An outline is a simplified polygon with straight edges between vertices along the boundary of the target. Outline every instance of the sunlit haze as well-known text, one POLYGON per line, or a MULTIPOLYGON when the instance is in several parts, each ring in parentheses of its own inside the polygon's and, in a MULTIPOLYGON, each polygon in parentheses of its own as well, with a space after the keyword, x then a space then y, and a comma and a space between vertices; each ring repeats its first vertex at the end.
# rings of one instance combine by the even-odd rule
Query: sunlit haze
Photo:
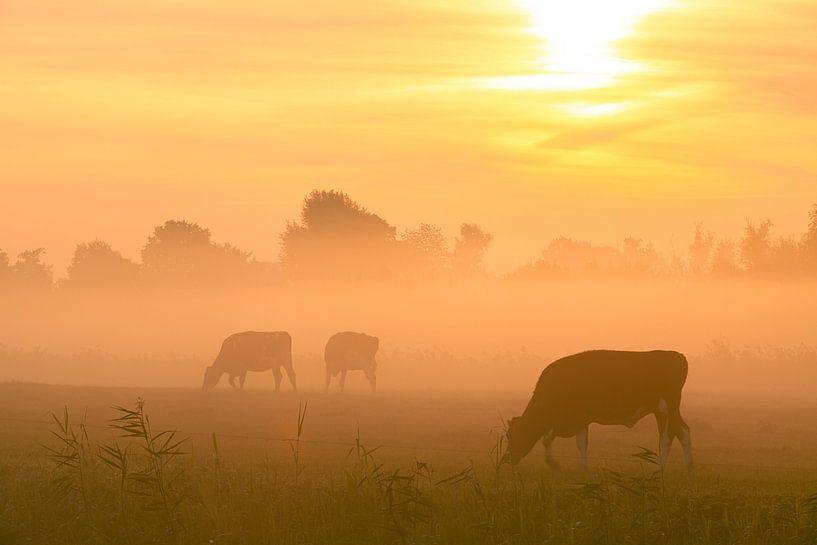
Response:
POLYGON ((66 267, 76 242, 100 237, 135 259, 147 230, 165 219, 180 217, 208 226, 218 238, 252 250, 262 260, 278 259, 277 236, 296 215, 304 195, 313 188, 341 189, 403 230, 421 221, 437 224, 452 238, 460 221, 479 222, 497 237, 485 257, 490 270, 505 272, 525 263, 555 237, 566 236, 612 244, 626 236, 644 237, 670 252, 698 222, 725 236, 738 237, 743 221, 771 217, 779 235, 796 234, 805 224, 803 208, 811 201, 817 158, 804 143, 815 139, 814 7, 801 2, 664 0, 607 2, 483 1, 362 2, 150 1, 132 3, 77 0, 56 5, 12 0, 0 7, 0 158, 2 247, 11 254, 43 245, 57 273, 66 267))
POLYGON ((814 545, 817 535, 817 1, 786 0, 0 0, 0 545, 509 544, 814 545))

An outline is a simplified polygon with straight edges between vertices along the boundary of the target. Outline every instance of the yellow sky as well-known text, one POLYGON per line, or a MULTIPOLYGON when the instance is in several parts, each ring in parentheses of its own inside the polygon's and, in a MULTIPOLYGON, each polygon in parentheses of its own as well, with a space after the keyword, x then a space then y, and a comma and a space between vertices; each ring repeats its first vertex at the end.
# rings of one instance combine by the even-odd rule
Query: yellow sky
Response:
POLYGON ((489 260, 501 270, 526 261, 558 235, 611 243, 630 234, 652 239, 662 248, 686 246, 694 224, 700 221, 717 232, 735 237, 746 218, 772 217, 784 234, 803 230, 809 205, 816 200, 817 152, 817 5, 791 0, 577 0, 571 3, 530 0, 265 1, 257 0, 67 0, 59 2, 4 0, 0 6, 0 247, 14 253, 26 247, 47 246, 50 260, 63 267, 76 243, 100 237, 134 257, 152 226, 170 218, 185 218, 210 227, 218 240, 234 242, 269 260, 277 254, 277 236, 287 219, 295 219, 303 194, 314 188, 341 188, 403 230, 421 221, 440 224, 452 236, 459 221, 477 221, 497 236, 489 260))

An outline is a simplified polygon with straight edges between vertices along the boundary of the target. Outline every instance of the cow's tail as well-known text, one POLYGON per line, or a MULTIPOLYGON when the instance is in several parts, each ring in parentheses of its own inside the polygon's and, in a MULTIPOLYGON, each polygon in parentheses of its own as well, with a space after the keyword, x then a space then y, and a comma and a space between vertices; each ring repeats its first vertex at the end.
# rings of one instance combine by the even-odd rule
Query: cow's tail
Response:
POLYGON ((670 405, 667 426, 667 430, 670 440, 681 439, 686 431, 689 427, 682 417, 680 411, 680 404, 675 404, 675 406, 670 405))
POLYGON ((676 438, 681 439, 687 431, 689 427, 682 417, 680 411, 680 407, 682 390, 688 375, 688 362, 685 356, 680 353, 675 353, 674 363, 677 371, 673 376, 673 383, 666 399, 668 407, 668 423, 667 431, 671 440, 676 438))
POLYGON ((285 343, 286 343, 283 356, 283 365, 286 369, 293 370, 292 347, 292 341, 291 336, 287 334, 285 343))
POLYGON ((679 389, 683 388, 688 376, 688 368, 689 366, 688 361, 684 354, 676 352, 676 358, 678 362, 678 377, 679 383, 678 387, 679 389))

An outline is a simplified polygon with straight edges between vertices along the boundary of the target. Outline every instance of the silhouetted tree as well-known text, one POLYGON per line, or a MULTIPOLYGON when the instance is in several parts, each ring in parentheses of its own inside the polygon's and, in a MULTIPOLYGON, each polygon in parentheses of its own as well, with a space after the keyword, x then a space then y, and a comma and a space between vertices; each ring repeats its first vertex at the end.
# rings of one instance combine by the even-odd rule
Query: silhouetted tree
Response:
POLYGON ((255 267, 250 254, 228 244, 216 244, 211 241, 211 234, 209 230, 191 222, 171 220, 155 228, 141 252, 143 269, 147 278, 160 283, 179 285, 200 284, 204 283, 233 284, 244 281, 254 273, 255 267))
POLYGON ((347 194, 339 191, 316 191, 310 193, 304 201, 299 222, 289 222, 281 238, 282 245, 281 258, 286 269, 292 277, 307 276, 318 276, 326 278, 361 279, 387 275, 389 267, 395 252, 395 228, 351 199, 347 194))
POLYGON ((661 264, 660 257, 651 242, 644 244, 642 240, 631 237, 626 237, 623 242, 622 256, 624 261, 624 268, 626 272, 644 274, 654 274, 660 272, 661 264))
POLYGON ((674 276, 682 276, 688 272, 687 256, 686 253, 679 252, 673 245, 668 261, 668 269, 674 276))
POLYGON ((476 224, 463 223, 460 227, 460 235, 455 241, 455 245, 452 257, 454 270, 460 274, 467 275, 472 275, 480 271, 483 254, 485 250, 493 239, 492 235, 481 228, 476 224))
POLYGON ((723 239, 717 242, 712 259, 711 271, 716 275, 729 276, 736 274, 740 271, 737 261, 735 243, 728 240, 723 239))
POLYGON ((771 271, 771 257, 772 253, 770 236, 773 223, 768 219, 763 221, 757 226, 750 222, 748 222, 744 231, 744 236, 741 242, 741 251, 740 255, 741 263, 746 271, 754 273, 763 273, 771 271))
POLYGON ((51 266, 46 264, 42 261, 42 257, 45 252, 45 248, 37 248, 39 249, 25 251, 19 254, 16 263, 12 268, 13 278, 13 283, 15 288, 36 291, 46 291, 52 289, 53 279, 53 275, 51 266))
POLYGON ((338 191, 322 191, 314 190, 305 198, 301 214, 301 220, 302 226, 312 233, 345 234, 354 236, 359 235, 385 240, 393 240, 395 233, 395 228, 391 226, 383 219, 375 214, 370 212, 354 201, 345 193, 338 191))
POLYGON ((804 266, 811 271, 817 271, 817 204, 815 204, 809 212, 809 223, 808 228, 801 241, 801 254, 803 258, 804 266))
POLYGON ((593 246, 590 242, 576 241, 565 237, 561 237, 551 241, 537 260, 517 270, 511 277, 526 279, 563 275, 589 274, 619 272, 623 267, 623 259, 621 253, 615 248, 607 246, 593 246))
POLYGON ((770 272, 787 275, 795 274, 799 273, 802 269, 801 255, 800 248, 794 237, 779 237, 776 242, 771 245, 770 266, 770 272))
POLYGON ((705 273, 709 269, 710 259, 714 244, 714 238, 712 233, 704 232, 701 224, 697 224, 692 242, 689 248, 689 270, 691 274, 698 275, 705 273))
POLYGON ((124 257, 120 252, 113 249, 108 243, 97 240, 87 243, 79 244, 76 248, 71 262, 67 270, 67 277, 62 281, 62 286, 69 288, 80 288, 126 286, 132 286, 139 276, 139 265, 124 257))
POLYGON ((11 286, 13 276, 13 272, 8 255, 5 251, 0 250, 0 289, 7 288, 11 286))
POLYGON ((404 251, 404 259, 401 264, 404 273, 413 274, 418 273, 435 275, 442 271, 446 266, 449 258, 447 241, 440 227, 422 222, 417 229, 407 231, 402 235, 400 242, 404 251))
POLYGON ((607 246, 595 246, 588 242, 582 241, 575 241, 565 237, 561 237, 552 241, 543 255, 543 259, 549 261, 555 269, 578 273, 611 272, 621 267, 621 257, 617 249, 607 246))

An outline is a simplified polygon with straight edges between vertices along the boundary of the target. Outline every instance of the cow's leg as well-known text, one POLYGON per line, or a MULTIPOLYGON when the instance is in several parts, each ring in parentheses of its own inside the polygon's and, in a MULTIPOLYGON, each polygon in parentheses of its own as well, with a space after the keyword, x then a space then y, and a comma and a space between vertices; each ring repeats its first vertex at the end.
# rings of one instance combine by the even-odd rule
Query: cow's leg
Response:
POLYGON ((363 371, 368 379, 369 380, 372 394, 376 394, 376 377, 374 369, 368 369, 363 371))
POLYGON ((580 464, 582 468, 586 468, 588 465, 588 459, 587 454, 588 444, 589 426, 585 426, 584 428, 579 431, 576 435, 576 440, 577 446, 579 450, 580 456, 580 464))
POLYGON ((239 377, 240 389, 242 390, 244 389, 244 385, 246 378, 247 373, 245 370, 239 377))
POLYGON ((690 470, 693 466, 693 462, 691 438, 689 427, 680 415, 680 403, 670 411, 669 418, 670 435, 674 437, 678 437, 683 449, 685 466, 690 470))
POLYGON ((235 382, 237 375, 234 375, 230 374, 229 377, 229 383, 233 388, 234 389, 238 389, 238 388, 235 382))
POLYGON ((668 458, 672 442, 672 438, 668 428, 668 416, 666 410, 662 411, 659 405, 659 410, 655 412, 656 419, 659 435, 659 466, 663 469, 668 458))
POLYGON ((325 389, 325 393, 328 393, 329 391, 330 384, 331 380, 331 374, 328 369, 326 372, 325 389))
POLYGON ((555 433, 551 431, 543 437, 542 443, 545 449, 545 460, 547 465, 552 469, 558 469, 559 465, 556 461, 553 456, 552 449, 552 445, 555 438, 555 433))
POLYGON ((278 392, 280 387, 280 384, 282 379, 282 375, 280 369, 276 367, 273 367, 272 370, 274 376, 275 382, 275 388, 276 392, 278 392))
POLYGON ((294 370, 291 366, 284 366, 284 369, 291 384, 293 388, 293 391, 297 392, 296 376, 294 370))
POLYGON ((692 447, 690 430, 686 423, 682 421, 682 426, 680 438, 680 441, 683 448, 685 465, 689 469, 693 469, 693 464, 692 447))
POLYGON ((340 376, 340 389, 342 393, 344 391, 345 383, 347 372, 347 370, 342 370, 340 376))

